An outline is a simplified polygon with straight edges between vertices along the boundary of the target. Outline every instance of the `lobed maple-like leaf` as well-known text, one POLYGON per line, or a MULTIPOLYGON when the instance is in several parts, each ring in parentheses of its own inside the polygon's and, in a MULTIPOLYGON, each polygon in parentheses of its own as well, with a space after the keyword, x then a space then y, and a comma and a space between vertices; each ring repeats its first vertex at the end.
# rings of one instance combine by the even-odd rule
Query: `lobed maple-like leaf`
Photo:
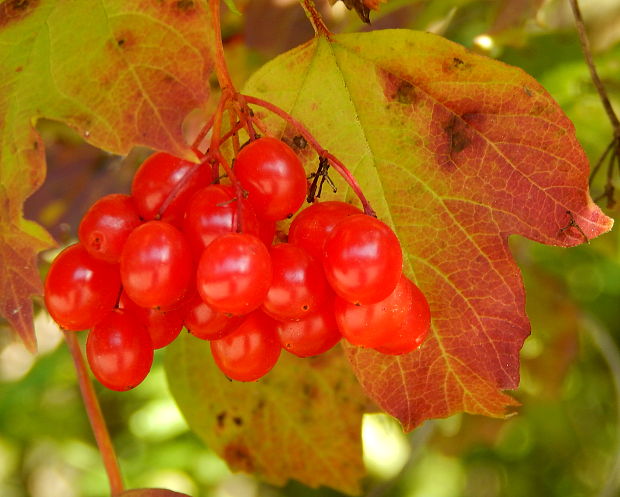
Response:
MULTIPOLYGON (((381 218, 393 226, 403 246, 406 272, 428 297, 432 312, 432 333, 419 350, 397 358, 350 346, 347 354, 358 378, 371 398, 410 430, 427 418, 444 417, 459 411, 500 417, 516 402, 502 390, 516 388, 519 381, 519 351, 530 330, 524 307, 525 297, 520 272, 508 248, 508 235, 516 234, 547 244, 572 247, 609 230, 613 223, 593 204, 588 193, 588 161, 574 134, 571 122, 540 84, 519 69, 472 53, 460 46, 432 34, 389 29, 370 33, 320 37, 271 61, 252 77, 245 92, 275 103, 306 125, 323 146, 340 158, 354 174, 381 218)), ((258 110, 276 135, 291 137, 296 131, 258 110)), ((336 177, 339 199, 354 197, 343 181, 336 177)), ((316 157, 305 151, 308 171, 317 169, 316 157)))
POLYGON ((187 334, 178 338, 167 350, 165 364, 169 386, 178 405, 192 430, 226 461, 232 470, 253 473, 273 484, 282 485, 291 477, 313 487, 325 485, 350 494, 360 494, 359 480, 364 476, 360 433, 362 415, 368 403, 341 350, 337 348, 318 357, 301 360, 284 351, 275 368, 258 382, 242 383, 228 380, 212 359, 209 343, 187 334))
POLYGON ((78 131, 91 144, 114 153, 126 154, 133 145, 143 145, 192 158, 183 139, 181 125, 188 112, 206 104, 209 91, 208 80, 212 65, 210 17, 202 2, 190 0, 163 0, 155 2, 127 2, 120 0, 102 0, 97 2, 40 0, 6 0, 0 3, 0 204, 3 208, 0 240, 0 312, 20 334, 27 345, 34 350, 36 342, 32 328, 32 304, 29 296, 41 292, 35 257, 38 251, 54 246, 51 238, 40 229, 22 218, 23 201, 44 181, 45 167, 43 144, 34 127, 39 117, 62 121, 78 131))

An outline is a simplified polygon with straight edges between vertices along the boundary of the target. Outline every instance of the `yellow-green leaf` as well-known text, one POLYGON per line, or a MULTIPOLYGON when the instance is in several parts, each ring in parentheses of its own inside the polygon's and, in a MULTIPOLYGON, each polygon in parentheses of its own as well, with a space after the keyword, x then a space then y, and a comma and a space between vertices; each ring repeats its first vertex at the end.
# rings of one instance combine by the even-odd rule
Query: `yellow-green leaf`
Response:
POLYGON ((235 470, 253 473, 276 485, 282 485, 292 477, 312 487, 323 485, 351 494, 358 494, 360 490, 359 481, 364 474, 361 446, 361 421, 367 402, 340 348, 314 358, 300 359, 284 352, 275 368, 258 382, 243 383, 229 381, 212 360, 209 343, 186 334, 175 341, 167 351, 165 365, 171 391, 190 427, 235 470))

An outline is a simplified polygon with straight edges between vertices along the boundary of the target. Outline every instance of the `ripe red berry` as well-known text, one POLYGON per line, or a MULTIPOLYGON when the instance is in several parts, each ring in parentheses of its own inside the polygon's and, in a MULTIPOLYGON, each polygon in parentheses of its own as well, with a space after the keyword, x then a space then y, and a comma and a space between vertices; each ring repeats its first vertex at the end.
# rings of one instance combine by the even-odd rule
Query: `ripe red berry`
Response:
POLYGON ((180 301, 188 289, 192 276, 193 265, 192 258, 188 257, 189 247, 182 233, 170 224, 160 221, 150 221, 136 228, 129 236, 122 253, 120 261, 120 269, 123 286, 130 299, 142 307, 169 307, 180 301))
POLYGON ((205 340, 216 340, 222 338, 239 327, 246 316, 234 316, 220 312, 214 310, 197 295, 190 301, 187 310, 184 323, 189 332, 198 338, 205 340))
MULTIPOLYGON (((211 185, 197 191, 188 204, 183 224, 183 229, 194 252, 198 255, 218 236, 225 233, 237 232, 238 224, 239 203, 232 187, 221 185, 211 185)), ((250 205, 243 199, 241 205, 241 225, 243 232, 259 236, 260 232, 259 221, 250 205)))
POLYGON ((169 154, 159 152, 153 154, 146 159, 135 174, 132 184, 131 192, 138 211, 144 220, 162 219, 176 225, 182 222, 187 203, 191 197, 198 189, 211 183, 211 172, 210 168, 200 164, 195 164, 169 154))
POLYGON ((394 290, 400 278, 402 267, 402 252, 397 237, 387 225, 376 218, 363 214, 356 214, 345 218, 337 224, 325 242, 323 263, 327 280, 338 295, 351 303, 360 304, 373 304, 385 298, 394 290))
POLYGON ((121 194, 111 194, 103 197, 93 204, 84 216, 79 226, 78 233, 79 240, 92 257, 115 263, 119 261, 123 246, 131 232, 142 223, 131 196, 121 194))
POLYGON ((86 345, 87 358, 92 371, 98 381, 108 388, 117 391, 129 390, 142 382, 150 370, 153 360, 153 346, 149 335, 142 323, 128 312, 117 309, 109 313, 102 321, 95 325, 89 334, 86 345))
POLYGON ((51 266, 45 281, 45 304, 52 318, 63 328, 69 330, 82 330, 90 328, 102 319, 115 307, 120 291, 121 285, 118 265, 105 262, 91 256, 81 244, 75 244, 66 248, 56 257, 51 266))
POLYGON ((269 315, 277 319, 295 320, 304 318, 316 310, 324 301, 328 291, 328 287, 321 264, 312 257, 302 248, 288 243, 284 243, 273 246, 270 250, 273 272, 273 280, 263 303, 263 310, 269 315))
POLYGON ((266 247, 259 239, 252 235, 244 233, 232 233, 222 235, 216 239, 204 250, 199 262, 196 277, 197 288, 201 298, 216 311, 234 314, 246 314, 259 307, 264 300, 272 280, 272 268, 269 253, 266 247))
POLYGON ((281 351, 281 346, 276 331, 276 321, 259 311, 255 311, 247 316, 239 327, 222 339, 211 341, 211 349, 214 360, 222 372, 231 379, 239 381, 254 381, 262 377, 270 371, 277 362, 281 351))
POLYGON ((324 202, 316 202, 310 206, 302 210, 293 220, 289 228, 288 241, 305 249, 307 252, 318 260, 322 260, 324 243, 327 237, 331 232, 336 224, 343 219, 351 215, 363 213, 360 209, 348 203, 336 201, 326 201, 324 202))
POLYGON ((235 176, 242 186, 248 193, 248 200, 254 207, 258 216, 270 220, 277 220, 284 219, 294 214, 302 205, 306 196, 307 186, 306 175, 300 160, 291 148, 283 142, 275 138, 265 137, 254 141, 241 149, 235 160, 234 167, 235 176))
POLYGON ((327 351, 337 344, 341 337, 333 312, 332 305, 325 305, 303 319, 298 321, 282 321, 278 323, 277 331, 283 348, 289 352, 300 357, 308 357, 318 355, 327 351))
POLYGON ((421 291, 402 274, 398 284, 388 297, 377 303, 366 305, 355 305, 337 296, 334 306, 334 311, 337 323, 342 334, 351 344, 365 347, 374 348, 381 352, 396 355, 410 352, 420 345, 428 333, 430 326, 430 310, 427 302, 421 291))
POLYGON ((170 344, 179 334, 183 327, 187 306, 182 303, 174 308, 164 310, 155 308, 148 308, 140 307, 128 297, 124 290, 120 296, 119 307, 136 317, 146 328, 150 336, 153 348, 156 349, 162 348, 170 344))

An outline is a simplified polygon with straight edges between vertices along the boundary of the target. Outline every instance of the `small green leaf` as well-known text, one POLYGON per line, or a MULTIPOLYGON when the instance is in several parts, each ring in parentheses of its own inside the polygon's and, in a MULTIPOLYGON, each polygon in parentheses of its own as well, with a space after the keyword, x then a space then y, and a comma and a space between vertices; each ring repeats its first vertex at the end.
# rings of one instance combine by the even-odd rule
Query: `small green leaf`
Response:
POLYGON ((235 14, 241 16, 242 14, 235 5, 234 0, 224 0, 225 3, 229 10, 235 14))

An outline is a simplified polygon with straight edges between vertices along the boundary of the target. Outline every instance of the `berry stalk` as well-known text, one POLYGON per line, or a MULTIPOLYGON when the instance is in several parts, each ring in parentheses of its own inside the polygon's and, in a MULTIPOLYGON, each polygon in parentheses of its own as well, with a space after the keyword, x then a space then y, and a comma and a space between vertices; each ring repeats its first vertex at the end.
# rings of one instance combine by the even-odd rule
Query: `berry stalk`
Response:
POLYGON ((123 485, 122 478, 115 451, 101 409, 88 373, 84 359, 75 332, 67 331, 63 331, 67 345, 71 353, 75 367, 80 390, 85 407, 97 445, 101 454, 104 466, 109 480, 111 496, 113 497, 123 492, 123 485))

